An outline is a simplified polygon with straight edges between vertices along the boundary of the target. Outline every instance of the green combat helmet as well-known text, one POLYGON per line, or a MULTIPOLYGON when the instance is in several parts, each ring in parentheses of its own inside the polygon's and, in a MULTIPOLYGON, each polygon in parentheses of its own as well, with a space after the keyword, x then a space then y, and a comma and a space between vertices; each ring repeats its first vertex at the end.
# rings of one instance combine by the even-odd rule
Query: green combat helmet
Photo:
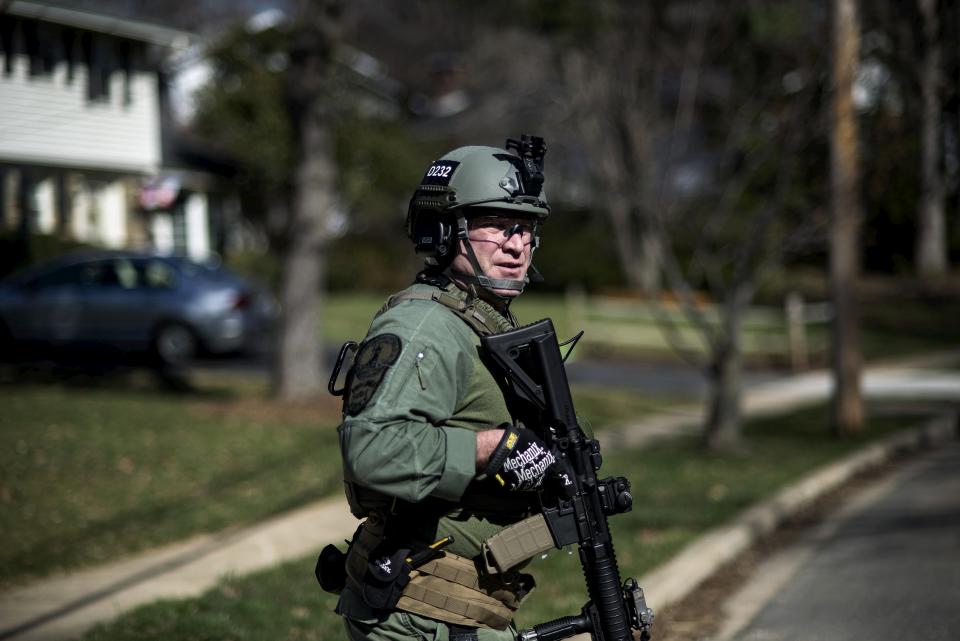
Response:
MULTIPOLYGON (((546 147, 541 137, 522 135, 520 141, 507 139, 505 149, 482 146, 469 146, 457 148, 430 164, 410 202, 407 217, 407 235, 414 242, 417 253, 425 256, 425 261, 429 266, 446 268, 456 255, 457 240, 463 240, 467 255, 475 274, 469 280, 486 289, 508 289, 522 292, 531 276, 518 280, 493 279, 486 276, 479 264, 467 234, 467 217, 477 213, 501 213, 506 216, 529 216, 534 220, 532 251, 539 245, 538 225, 546 220, 550 210, 543 189, 543 164, 546 147)), ((530 271, 534 279, 540 276, 531 265, 530 271)))

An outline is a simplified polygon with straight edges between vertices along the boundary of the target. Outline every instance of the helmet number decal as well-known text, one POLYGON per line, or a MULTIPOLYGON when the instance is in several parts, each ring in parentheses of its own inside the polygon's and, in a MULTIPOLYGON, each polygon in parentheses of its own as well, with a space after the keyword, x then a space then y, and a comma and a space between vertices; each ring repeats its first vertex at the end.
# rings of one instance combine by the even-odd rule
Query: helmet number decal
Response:
POLYGON ((424 176, 421 182, 422 185, 438 185, 445 186, 449 184, 452 175, 460 164, 458 161, 444 160, 438 160, 431 165, 424 176))

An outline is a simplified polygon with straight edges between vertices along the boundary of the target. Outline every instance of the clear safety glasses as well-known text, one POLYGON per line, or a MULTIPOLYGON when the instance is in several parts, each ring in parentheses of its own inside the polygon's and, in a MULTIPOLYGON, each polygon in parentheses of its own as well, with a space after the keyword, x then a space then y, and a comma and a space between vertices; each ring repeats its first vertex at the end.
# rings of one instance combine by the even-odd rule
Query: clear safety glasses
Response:
POLYGON ((534 224, 530 219, 524 218, 485 217, 472 219, 468 223, 470 239, 496 243, 501 247, 505 244, 514 236, 520 236, 524 245, 532 245, 534 234, 534 224))

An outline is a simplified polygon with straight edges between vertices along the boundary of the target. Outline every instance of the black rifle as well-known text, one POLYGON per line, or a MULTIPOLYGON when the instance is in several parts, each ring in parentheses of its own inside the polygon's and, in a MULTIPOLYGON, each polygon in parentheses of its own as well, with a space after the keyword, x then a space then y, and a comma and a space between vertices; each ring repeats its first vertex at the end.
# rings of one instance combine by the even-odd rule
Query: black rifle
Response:
POLYGON ((631 578, 622 584, 607 520, 608 515, 629 511, 632 505, 629 481, 622 477, 596 478, 602 462, 598 441, 587 437, 580 426, 575 413, 563 362, 552 321, 546 319, 518 329, 481 338, 481 357, 505 393, 514 415, 543 439, 558 461, 557 471, 540 493, 543 514, 557 548, 577 542, 589 600, 579 615, 560 618, 520 632, 520 641, 554 641, 584 632, 591 633, 595 641, 626 641, 634 639, 632 630, 640 631, 642 639, 648 639, 653 616, 635 579, 631 578))

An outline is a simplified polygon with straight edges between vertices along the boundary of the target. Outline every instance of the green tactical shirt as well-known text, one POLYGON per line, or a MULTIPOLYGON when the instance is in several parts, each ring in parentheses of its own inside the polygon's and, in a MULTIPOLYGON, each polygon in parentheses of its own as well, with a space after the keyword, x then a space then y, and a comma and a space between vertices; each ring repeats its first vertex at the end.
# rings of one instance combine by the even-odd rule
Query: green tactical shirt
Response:
MULTIPOLYGON (((357 355, 354 378, 345 402, 346 413, 339 431, 346 483, 390 498, 415 504, 430 498, 459 502, 476 475, 476 433, 511 420, 502 392, 478 356, 479 337, 461 318, 444 305, 432 300, 406 299, 387 309, 374 319, 363 345, 357 355)), ((519 517, 480 516, 465 509, 453 509, 443 515, 402 524, 415 540, 428 544, 452 533, 456 541, 447 550, 464 557, 478 556, 482 542, 519 517)), ((486 303, 478 300, 475 304, 505 332, 515 325, 486 303)), ((423 295, 437 292, 437 287, 417 283, 404 291, 423 295)), ((452 283, 443 290, 462 300, 467 296, 452 283)))

